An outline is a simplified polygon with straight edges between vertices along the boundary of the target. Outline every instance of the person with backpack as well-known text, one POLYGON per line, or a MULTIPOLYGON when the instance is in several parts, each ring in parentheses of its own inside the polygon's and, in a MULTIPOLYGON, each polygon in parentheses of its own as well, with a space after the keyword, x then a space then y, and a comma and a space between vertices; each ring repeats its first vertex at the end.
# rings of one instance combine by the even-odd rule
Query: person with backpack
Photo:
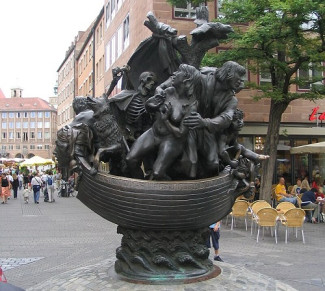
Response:
POLYGON ((34 200, 35 204, 39 204, 40 191, 42 186, 42 181, 39 175, 39 172, 36 172, 34 175, 34 176, 31 181, 31 183, 34 195, 34 200))
POLYGON ((48 200, 49 198, 48 202, 55 202, 54 195, 54 176, 52 171, 49 171, 47 178, 47 182, 48 196, 48 200))

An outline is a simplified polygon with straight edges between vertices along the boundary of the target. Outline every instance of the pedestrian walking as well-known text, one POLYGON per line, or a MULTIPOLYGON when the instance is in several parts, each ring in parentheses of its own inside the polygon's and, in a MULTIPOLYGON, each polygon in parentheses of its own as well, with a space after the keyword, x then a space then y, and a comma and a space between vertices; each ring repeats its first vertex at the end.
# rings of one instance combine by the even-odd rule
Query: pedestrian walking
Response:
POLYGON ((54 195, 54 176, 52 172, 53 171, 50 171, 47 177, 47 181, 48 195, 49 199, 48 202, 55 202, 54 195))
POLYGON ((31 191, 30 190, 29 186, 27 184, 27 187, 24 187, 24 191, 23 194, 24 200, 26 204, 29 202, 29 196, 31 191))
POLYGON ((61 186, 61 182, 62 176, 60 172, 58 171, 55 176, 56 186, 57 190, 59 191, 59 190, 61 186))
POLYGON ((29 178, 27 173, 25 172, 23 175, 23 185, 24 189, 28 188, 29 185, 28 184, 30 183, 29 178))
POLYGON ((19 182, 18 177, 16 173, 15 172, 12 176, 13 179, 11 183, 13 191, 14 197, 14 199, 17 199, 17 195, 19 186, 19 182))
POLYGON ((210 233, 209 236, 207 243, 207 247, 210 248, 211 248, 211 244, 210 239, 210 237, 212 241, 212 245, 215 251, 214 260, 217 261, 223 262, 219 255, 219 248, 220 230, 220 221, 209 226, 210 233))
POLYGON ((8 177, 7 179, 7 177, 6 173, 2 173, 1 178, 1 192, 2 204, 6 204, 8 200, 8 197, 10 197, 10 190, 11 184, 8 177))
POLYGON ((19 190, 22 190, 23 184, 23 174, 20 172, 18 175, 19 186, 19 190))
POLYGON ((34 197, 34 202, 37 204, 39 204, 40 190, 42 185, 42 181, 40 177, 38 172, 36 172, 33 177, 31 183, 33 191, 34 197))

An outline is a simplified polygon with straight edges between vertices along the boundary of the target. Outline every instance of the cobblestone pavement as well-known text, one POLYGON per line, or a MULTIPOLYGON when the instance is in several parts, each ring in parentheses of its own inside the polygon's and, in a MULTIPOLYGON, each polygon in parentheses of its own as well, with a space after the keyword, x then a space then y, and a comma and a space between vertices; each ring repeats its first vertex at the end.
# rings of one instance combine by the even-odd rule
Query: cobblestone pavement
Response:
MULTIPOLYGON (((57 281, 66 279, 68 284, 70 280, 89 280, 89 278, 96 278, 95 273, 91 275, 87 272, 94 271, 95 264, 97 272, 111 269, 115 256, 115 249, 119 246, 121 237, 116 232, 116 225, 104 220, 90 210, 74 197, 64 198, 57 198, 55 203, 35 203, 24 204, 22 197, 19 192, 17 200, 9 200, 8 204, 0 205, 0 264, 3 265, 8 282, 30 290, 48 282, 52 282, 53 288, 57 281)), ((250 236, 250 231, 246 232, 243 221, 237 221, 237 226, 232 232, 228 226, 222 225, 220 244, 220 255, 226 263, 221 266, 224 273, 215 279, 222 286, 221 277, 230 272, 240 274, 242 283, 234 289, 212 289, 216 290, 290 290, 289 285, 298 290, 304 291, 325 290, 324 259, 325 248, 324 239, 325 223, 317 225, 306 223, 304 227, 306 244, 302 243, 300 233, 297 238, 291 233, 287 244, 284 243, 284 231, 280 225, 277 245, 267 230, 263 239, 257 245, 255 236, 250 236), (270 285, 261 285, 252 287, 250 279, 245 278, 245 274, 255 277, 257 283, 260 277, 268 281, 270 285)), ((85 289, 83 285, 76 289, 63 289, 53 289, 48 286, 50 290, 113 290, 104 279, 101 287, 90 285, 85 289)), ((203 290, 204 283, 194 288, 191 284, 186 284, 183 289, 188 291, 203 290)), ((159 289, 162 290, 181 290, 179 286, 172 289, 159 289)), ((212 281, 208 280, 205 284, 211 287, 212 281)), ((148 290, 140 287, 132 290, 148 290)), ((155 287, 149 290, 159 290, 155 287)), ((119 285, 120 290, 125 290, 119 285)), ((213 254, 211 249, 211 259, 213 254)))
POLYGON ((216 291, 249 290, 270 290, 293 291, 297 290, 288 285, 267 276, 254 272, 252 272, 243 267, 234 266, 226 263, 217 263, 222 270, 219 276, 202 282, 179 285, 150 285, 134 284, 119 280, 114 271, 113 260, 107 260, 98 264, 78 269, 62 274, 36 286, 30 288, 26 291, 41 291, 46 290, 59 291, 68 291, 73 290, 84 291, 95 290, 144 291, 208 291, 212 290, 216 291))

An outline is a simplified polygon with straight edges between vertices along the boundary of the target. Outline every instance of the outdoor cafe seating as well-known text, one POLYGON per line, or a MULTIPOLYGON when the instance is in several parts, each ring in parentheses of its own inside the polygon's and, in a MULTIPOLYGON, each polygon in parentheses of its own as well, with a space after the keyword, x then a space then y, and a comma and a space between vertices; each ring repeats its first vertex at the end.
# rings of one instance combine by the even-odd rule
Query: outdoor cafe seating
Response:
POLYGON ((294 209, 289 209, 284 215, 284 219, 280 222, 286 227, 285 232, 285 242, 287 245, 288 235, 288 228, 295 228, 296 232, 296 239, 298 235, 298 228, 302 229, 301 230, 302 240, 305 245, 304 231, 303 233, 303 226, 305 219, 305 212, 303 209, 299 208, 292 208, 294 209))
MULTIPOLYGON (((247 201, 243 200, 236 200, 232 208, 232 212, 229 214, 231 217, 231 229, 232 231, 235 224, 235 218, 243 217, 245 221, 246 232, 247 230, 247 211, 249 207, 249 203, 247 201)), ((226 226, 227 224, 228 217, 227 215, 226 226)))

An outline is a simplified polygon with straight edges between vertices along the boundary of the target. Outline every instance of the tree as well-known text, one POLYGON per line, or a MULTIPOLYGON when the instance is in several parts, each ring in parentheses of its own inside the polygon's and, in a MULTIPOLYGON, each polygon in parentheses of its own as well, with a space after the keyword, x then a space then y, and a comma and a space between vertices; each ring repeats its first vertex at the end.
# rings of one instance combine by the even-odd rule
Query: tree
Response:
POLYGON ((261 90, 257 99, 267 98, 271 100, 268 129, 265 144, 265 154, 270 155, 270 159, 262 163, 261 199, 270 200, 272 182, 276 159, 280 125, 282 115, 292 100, 300 99, 315 100, 324 97, 324 85, 318 86, 312 85, 324 80, 321 73, 304 79, 299 77, 298 73, 308 69, 323 71, 322 63, 325 59, 325 5, 323 0, 225 0, 222 7, 224 17, 216 20, 225 23, 246 24, 246 26, 237 26, 234 33, 230 34, 228 40, 231 50, 218 54, 208 54, 203 61, 204 65, 219 66, 227 60, 232 60, 247 64, 248 69, 254 73, 263 72, 269 75, 271 83, 267 85, 247 84, 252 88, 261 90), (290 91, 290 86, 311 84, 311 91, 304 93, 290 91))

